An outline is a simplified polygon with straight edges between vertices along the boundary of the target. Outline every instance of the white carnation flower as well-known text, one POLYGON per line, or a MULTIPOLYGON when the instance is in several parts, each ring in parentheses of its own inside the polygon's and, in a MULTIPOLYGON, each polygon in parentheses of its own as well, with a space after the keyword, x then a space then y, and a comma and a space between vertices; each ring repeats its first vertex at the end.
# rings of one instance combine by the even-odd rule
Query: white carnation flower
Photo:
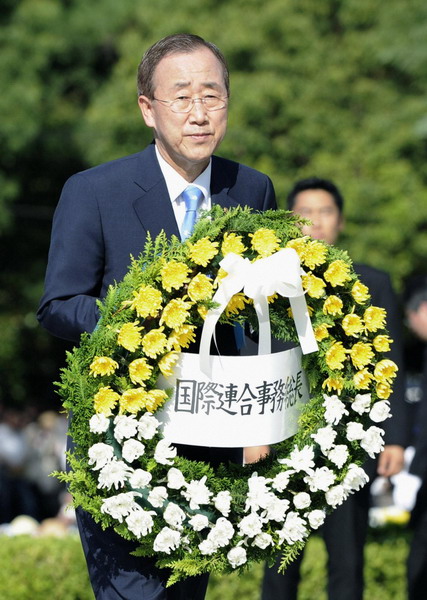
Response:
POLYGON ((371 394, 367 393, 368 394, 357 394, 354 400, 351 405, 353 410, 359 414, 362 414, 369 411, 371 403, 371 394))
POLYGON ((154 521, 152 515, 157 514, 153 511, 147 511, 140 508, 131 512, 126 518, 126 523, 130 531, 139 538, 143 537, 151 533, 152 529, 154 525, 154 521))
POLYGON ((290 504, 289 500, 285 499, 280 499, 276 496, 274 494, 270 494, 266 507, 262 514, 262 517, 264 520, 280 522, 284 521, 287 512, 290 504))
POLYGON ((159 533, 156 537, 154 541, 153 546, 154 551, 169 554, 174 550, 178 548, 180 544, 181 540, 181 533, 168 527, 164 527, 159 533))
POLYGON ((379 401, 375 402, 369 414, 370 419, 375 422, 381 422, 392 416, 390 410, 390 404, 388 400, 379 401))
POLYGON ((144 454, 145 450, 145 446, 137 440, 133 439, 128 439, 123 443, 122 450, 122 458, 129 463, 133 462, 144 454))
POLYGON ((138 427, 138 423, 135 416, 121 415, 117 415, 114 420, 114 436, 116 440, 121 444, 124 439, 135 438, 137 433, 138 427))
POLYGON ((371 458, 374 458, 376 454, 382 451, 384 445, 384 441, 382 437, 384 433, 382 429, 375 426, 371 426, 365 433, 360 443, 361 447, 366 451, 371 458))
POLYGON ((210 539, 203 540, 198 546, 201 553, 201 554, 205 555, 209 555, 214 553, 217 549, 217 547, 215 543, 210 539))
POLYGON ((162 439, 157 443, 154 455, 154 459, 157 463, 165 465, 172 465, 176 456, 177 452, 176 448, 172 447, 166 439, 162 439))
POLYGON ((317 433, 310 435, 314 440, 320 447, 322 452, 324 453, 331 448, 335 440, 337 433, 331 426, 327 426, 318 429, 317 433))
POLYGON ((224 517, 219 517, 216 522, 215 525, 209 533, 207 539, 209 540, 218 547, 223 547, 227 545, 232 538, 235 530, 230 521, 229 521, 224 517))
POLYGON ((275 490, 279 492, 283 492, 287 487, 289 483, 291 476, 296 472, 293 470, 287 470, 281 472, 274 477, 271 485, 275 490))
POLYGON ((287 516, 284 524, 281 530, 277 531, 281 545, 285 539, 288 544, 293 544, 298 541, 301 541, 307 536, 308 532, 306 525, 306 521, 300 517, 296 512, 290 512, 287 516))
POLYGON ((134 498, 137 494, 134 492, 128 492, 115 495, 105 499, 102 501, 101 510, 104 514, 108 514, 121 523, 125 517, 131 514, 135 510, 139 508, 139 505, 135 502, 134 498))
POLYGON ((306 492, 300 492, 295 495, 293 499, 293 502, 296 508, 300 510, 304 509, 309 507, 311 503, 311 499, 310 495, 306 492))
POLYGON ((363 487, 369 480, 369 478, 363 468, 353 463, 349 465, 347 473, 344 478, 343 483, 344 487, 349 491, 357 491, 363 487))
POLYGON ((347 424, 346 432, 347 438, 350 442, 354 441, 361 440, 365 434, 365 431, 361 423, 355 422, 351 422, 347 424))
POLYGON ((289 466, 297 472, 302 471, 307 473, 311 471, 314 467, 314 450, 313 446, 309 446, 305 445, 300 451, 296 445, 291 453, 289 458, 282 459, 278 459, 279 464, 285 464, 289 466))
POLYGON ((346 445, 341 444, 335 446, 327 452, 327 456, 331 462, 333 462, 338 468, 342 468, 342 467, 346 462, 349 456, 349 452, 346 445))
POLYGON ((114 457, 114 451, 112 447, 106 444, 102 443, 96 443, 89 448, 88 453, 89 461, 89 465, 93 465, 93 470, 98 470, 102 468, 111 461, 114 457))
POLYGON ((229 515, 231 508, 231 504, 232 498, 230 493, 227 489, 227 491, 222 491, 217 494, 214 499, 214 505, 217 510, 225 517, 229 515))
POLYGON ((234 569, 246 563, 247 559, 246 550, 241 547, 235 547, 230 550, 227 555, 227 558, 230 564, 234 569))
POLYGON ((245 536, 252 538, 261 533, 262 529, 262 522, 259 516, 255 513, 251 513, 243 518, 238 525, 240 535, 245 536))
POLYGON ((340 421, 344 415, 349 415, 348 411, 345 407, 345 404, 339 399, 337 395, 329 396, 323 394, 324 400, 323 404, 325 408, 325 413, 324 417, 327 422, 332 425, 337 425, 340 421))
POLYGON ((272 492, 268 489, 267 485, 271 480, 264 477, 260 477, 254 472, 248 480, 248 492, 245 507, 246 512, 250 510, 255 511, 259 508, 265 508, 271 498, 272 492))
POLYGON ((347 497, 347 493, 343 485, 338 484, 338 485, 332 487, 325 493, 326 502, 334 508, 339 505, 341 505, 346 498, 347 497))
POLYGON ((151 413, 147 412, 142 415, 139 419, 138 426, 138 437, 148 440, 153 438, 157 431, 158 425, 159 427, 159 422, 157 418, 152 415, 151 413))
POLYGON ((116 460, 114 459, 108 463, 100 470, 98 480, 98 488, 105 488, 109 489, 113 486, 116 490, 120 487, 124 487, 126 479, 131 475, 132 471, 130 467, 123 461, 116 460))
POLYGON ((310 526, 313 529, 318 529, 324 523, 326 515, 325 511, 317 509, 312 511, 311 511, 306 515, 310 526))
POLYGON ((164 511, 163 516, 165 521, 172 527, 176 529, 182 529, 182 523, 186 516, 183 510, 176 504, 170 501, 169 503, 164 511))
POLYGON ((196 531, 200 531, 204 529, 209 526, 209 521, 207 516, 200 514, 195 514, 189 521, 190 526, 196 531))
POLYGON ((265 532, 263 532, 257 535, 256 535, 252 543, 253 546, 256 546, 262 549, 264 549, 273 544, 273 539, 271 535, 265 532))
POLYGON ((105 414, 94 414, 89 421, 89 427, 91 432, 99 434, 106 432, 108 430, 110 422, 109 418, 104 415, 105 414))
POLYGON ((181 471, 177 467, 173 467, 169 469, 167 476, 167 487, 174 489, 180 489, 186 484, 185 479, 181 471))
POLYGON ((163 486, 156 486, 149 493, 147 498, 151 505, 158 508, 162 507, 164 503, 168 496, 167 489, 163 486))
POLYGON ((325 466, 315 469, 311 474, 304 477, 304 481, 308 484, 311 492, 322 491, 327 491, 335 481, 335 476, 334 472, 330 469, 325 466))
POLYGON ((200 508, 200 505, 205 505, 209 503, 210 499, 213 494, 205 484, 206 476, 204 476, 200 481, 193 480, 189 483, 186 484, 186 489, 180 492, 186 499, 190 503, 190 507, 192 510, 196 510, 200 508))
POLYGON ((132 488, 137 488, 142 489, 147 487, 151 481, 152 477, 151 473, 148 472, 142 469, 135 469, 129 478, 129 482, 132 488))

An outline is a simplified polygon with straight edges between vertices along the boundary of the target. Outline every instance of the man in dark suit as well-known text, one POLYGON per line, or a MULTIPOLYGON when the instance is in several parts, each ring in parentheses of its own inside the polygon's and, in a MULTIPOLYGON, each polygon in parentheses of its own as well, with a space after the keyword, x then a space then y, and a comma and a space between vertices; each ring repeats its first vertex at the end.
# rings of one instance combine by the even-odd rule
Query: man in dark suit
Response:
MULTIPOLYGON (((326 518, 323 528, 323 534, 328 554, 328 600, 363 600, 363 553, 368 524, 370 497, 370 490, 368 485, 349 498, 326 518)), ((335 243, 344 226, 343 213, 343 198, 337 187, 330 181, 313 177, 296 183, 288 196, 288 208, 301 216, 310 220, 313 224, 302 227, 303 233, 331 244, 335 243)), ((401 369, 394 384, 394 393, 390 399, 393 417, 382 424, 385 431, 385 446, 377 462, 370 459, 363 465, 371 481, 378 475, 388 477, 400 471, 403 465, 403 450, 406 443, 406 413, 404 401, 404 377, 401 369)), ((387 326, 394 342, 390 356, 399 366, 403 364, 401 350, 400 318, 395 295, 388 275, 380 270, 361 264, 355 264, 354 268, 360 279, 370 290, 372 304, 387 309, 387 326)), ((262 600, 296 600, 300 578, 300 566, 304 555, 300 554, 297 560, 290 564, 283 574, 279 574, 280 557, 274 567, 265 569, 262 591, 262 600)))
MULTIPOLYGON (((229 90, 229 79, 226 61, 217 47, 195 35, 177 34, 160 40, 145 53, 138 70, 138 102, 145 124, 153 130, 155 142, 141 152, 76 174, 66 182, 54 218, 44 294, 38 313, 40 323, 55 335, 78 343, 81 333, 93 331, 99 318, 97 299, 104 297, 109 285, 122 279, 130 263, 130 255, 137 256, 142 252, 148 232, 153 238, 163 229, 168 236, 181 234, 186 212, 183 195, 190 182, 199 198, 198 212, 215 204, 229 208, 243 203, 259 211, 275 207, 274 189, 268 177, 250 168, 212 155, 226 133, 229 90)), ((157 600, 172 599, 195 600, 204 598, 208 577, 191 578, 166 590, 165 584, 168 574, 155 569, 153 561, 128 555, 134 546, 110 530, 102 531, 85 511, 77 510, 78 524, 96 599, 157 600)), ((219 454, 221 460, 234 459, 236 450, 219 454)), ((218 462, 218 451, 204 453, 214 462, 218 462)), ((192 447, 181 449, 187 456, 195 457, 192 447)), ((229 353, 233 353, 233 339, 228 337, 229 353)))

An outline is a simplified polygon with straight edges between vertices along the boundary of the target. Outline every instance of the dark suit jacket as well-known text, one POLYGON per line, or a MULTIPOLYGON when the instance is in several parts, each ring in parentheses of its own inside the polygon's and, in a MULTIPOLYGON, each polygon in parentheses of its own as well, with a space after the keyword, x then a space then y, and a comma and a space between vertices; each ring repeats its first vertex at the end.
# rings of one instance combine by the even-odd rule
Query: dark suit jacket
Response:
MULTIPOLYGON (((143 249, 148 231, 153 238, 163 229, 168 236, 179 233, 165 182, 156 157, 154 143, 143 151, 99 166, 74 175, 65 184, 54 218, 44 294, 37 314, 40 323, 54 335, 77 343, 83 331, 93 332, 99 317, 96 299, 104 297, 109 285, 123 278, 130 263, 130 255, 137 257, 143 249)), ((227 207, 246 205, 258 211, 276 207, 274 190, 270 179, 259 172, 234 162, 214 156, 212 160, 211 187, 212 203, 227 207)))

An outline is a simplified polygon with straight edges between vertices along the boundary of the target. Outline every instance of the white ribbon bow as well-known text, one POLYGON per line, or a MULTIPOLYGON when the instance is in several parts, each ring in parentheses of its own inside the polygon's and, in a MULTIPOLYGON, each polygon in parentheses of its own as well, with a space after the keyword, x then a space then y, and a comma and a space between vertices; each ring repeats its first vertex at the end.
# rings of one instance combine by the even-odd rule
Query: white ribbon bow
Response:
POLYGON ((259 345, 258 354, 271 354, 271 330, 267 297, 276 293, 289 298, 296 329, 303 354, 307 354, 319 350, 315 339, 302 286, 300 260, 296 251, 291 248, 285 248, 272 255, 253 262, 234 253, 228 253, 220 263, 221 267, 227 272, 227 276, 222 280, 212 300, 220 305, 208 312, 203 327, 200 345, 200 368, 207 375, 210 371, 209 362, 210 346, 216 324, 232 297, 242 290, 246 296, 252 299, 259 323, 259 345))

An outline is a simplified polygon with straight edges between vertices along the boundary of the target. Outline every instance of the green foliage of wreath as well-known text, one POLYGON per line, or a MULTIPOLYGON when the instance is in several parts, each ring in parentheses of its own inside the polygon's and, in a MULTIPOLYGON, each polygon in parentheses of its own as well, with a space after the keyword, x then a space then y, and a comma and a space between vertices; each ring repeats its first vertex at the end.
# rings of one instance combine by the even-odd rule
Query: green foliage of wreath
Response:
MULTIPOLYGON (((67 454, 71 472, 58 475, 68 483, 76 506, 81 506, 105 527, 112 527, 124 538, 137 542, 137 555, 156 557, 158 566, 172 569, 170 584, 185 576, 208 572, 243 571, 251 562, 270 560, 281 551, 283 569, 298 554, 311 530, 320 526, 326 514, 367 481, 360 466, 368 454, 374 456, 382 447, 381 429, 376 425, 389 416, 388 398, 397 367, 383 355, 391 345, 385 327, 385 310, 370 305, 369 290, 359 281, 346 252, 301 234, 301 219, 285 211, 252 212, 246 208, 224 210, 216 206, 199 220, 191 238, 183 243, 174 237, 169 241, 163 233, 147 242, 143 254, 133 261, 123 281, 110 287, 105 300, 99 303, 101 319, 93 334, 83 334, 80 346, 67 355, 67 363, 58 385, 65 409, 73 415, 70 430, 75 448, 67 454), (213 307, 212 296, 224 275, 219 263, 230 250, 252 261, 273 254, 284 247, 294 248, 301 260, 303 285, 319 351, 302 357, 309 383, 310 399, 302 411, 296 435, 276 445, 268 457, 251 465, 223 464, 217 468, 181 457, 163 438, 154 413, 167 399, 165 392, 155 387, 160 373, 171 374, 179 351, 188 347, 208 310, 213 307)), ((273 336, 286 342, 298 342, 288 299, 276 295, 268 299, 273 336)), ((221 318, 220 323, 248 323, 256 330, 257 320, 252 303, 240 293, 233 297, 221 318)))

